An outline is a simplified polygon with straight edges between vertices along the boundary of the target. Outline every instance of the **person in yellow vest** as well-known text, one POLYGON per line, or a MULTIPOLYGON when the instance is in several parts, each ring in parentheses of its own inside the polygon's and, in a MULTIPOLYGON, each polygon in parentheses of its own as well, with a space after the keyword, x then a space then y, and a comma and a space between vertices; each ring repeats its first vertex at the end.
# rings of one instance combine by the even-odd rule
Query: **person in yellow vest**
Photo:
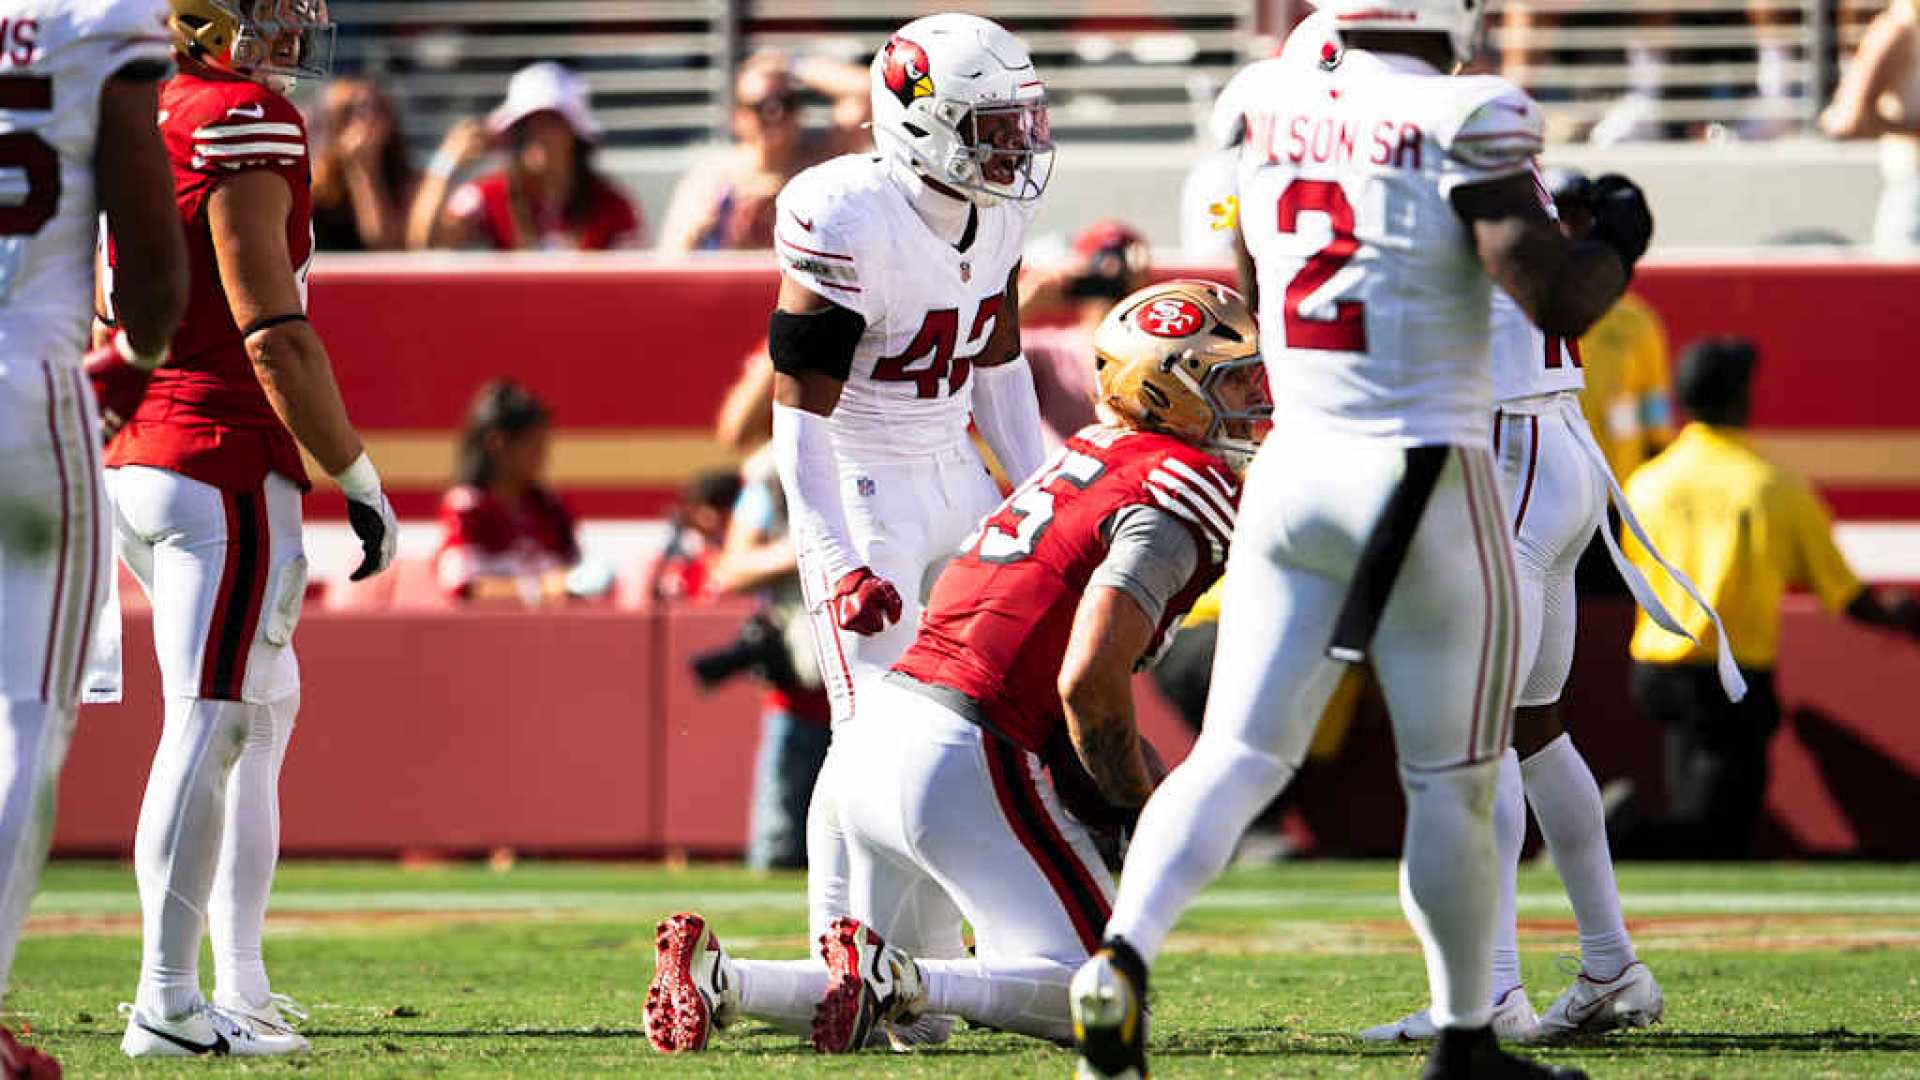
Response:
POLYGON ((1781 715, 1774 687, 1782 600, 1789 587, 1808 587, 1832 614, 1920 637, 1920 606, 1905 594, 1889 606, 1861 584, 1834 543, 1831 513, 1809 483, 1773 464, 1753 448, 1746 434, 1756 356, 1753 344, 1739 338, 1709 338, 1693 344, 1681 358, 1676 384, 1681 402, 1693 418, 1669 448, 1639 468, 1625 487, 1629 503, 1654 545, 1691 578, 1719 613, 1749 692, 1740 704, 1729 703, 1715 674, 1715 631, 1667 575, 1656 575, 1645 549, 1628 537, 1626 551, 1648 575, 1669 611, 1678 612, 1699 643, 1665 632, 1641 612, 1631 642, 1634 693, 1650 718, 1664 730, 1670 811, 1661 821, 1615 822, 1615 857, 1743 858, 1762 808, 1767 780, 1767 746, 1781 715))

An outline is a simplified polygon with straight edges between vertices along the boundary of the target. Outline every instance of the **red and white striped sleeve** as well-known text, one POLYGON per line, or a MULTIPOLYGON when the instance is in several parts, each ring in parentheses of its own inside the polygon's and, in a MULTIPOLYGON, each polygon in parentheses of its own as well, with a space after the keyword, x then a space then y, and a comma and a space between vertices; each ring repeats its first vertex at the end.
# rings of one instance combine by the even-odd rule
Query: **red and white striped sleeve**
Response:
POLYGON ((1493 75, 1460 80, 1458 102, 1462 111, 1457 125, 1445 140, 1446 156, 1440 179, 1441 194, 1450 196, 1454 187, 1491 181, 1529 170, 1544 147, 1544 112, 1523 90, 1493 75))
POLYGON ((304 165, 307 153, 305 128, 296 110, 282 98, 263 90, 242 100, 229 99, 217 114, 201 119, 190 133, 192 153, 191 166, 197 171, 220 173, 252 168, 286 168, 304 165))
POLYGON ((1159 462, 1146 478, 1145 489, 1155 505, 1188 523, 1207 543, 1214 565, 1224 562, 1236 519, 1238 484, 1225 473, 1210 466, 1191 464, 1169 454, 1159 462))

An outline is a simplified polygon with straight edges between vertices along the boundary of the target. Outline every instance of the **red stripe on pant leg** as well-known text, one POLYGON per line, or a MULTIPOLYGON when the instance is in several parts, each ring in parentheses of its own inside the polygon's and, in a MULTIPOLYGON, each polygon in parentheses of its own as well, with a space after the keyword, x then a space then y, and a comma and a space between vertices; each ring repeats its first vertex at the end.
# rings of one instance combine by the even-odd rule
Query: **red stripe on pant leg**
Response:
MULTIPOLYGON (((82 690, 99 604, 99 589, 103 561, 110 570, 112 555, 105 532, 105 498, 101 489, 105 481, 98 441, 83 437, 82 443, 87 455, 88 507, 92 524, 87 597, 82 622, 81 644, 76 656, 72 681, 72 697, 77 701, 82 690)), ((76 405, 82 433, 95 431, 96 423, 85 406, 90 389, 76 369, 71 374, 76 387, 76 405)))
POLYGON ((268 582, 272 574, 269 518, 265 491, 263 487, 240 500, 244 514, 247 502, 251 502, 254 527, 252 573, 250 579, 235 588, 245 587, 245 593, 238 613, 242 619, 230 688, 233 701, 243 699, 252 645, 257 635, 268 582))
POLYGON ((48 636, 42 674, 41 699, 51 702, 51 678, 54 656, 58 648, 62 619, 66 567, 69 560, 71 514, 66 466, 57 423, 56 390, 51 366, 43 361, 48 407, 48 430, 57 473, 61 504, 61 522, 54 595, 48 626, 48 636))
MULTIPOLYGON (((1510 747, 1514 703, 1518 694, 1519 662, 1520 606, 1514 535, 1500 530, 1504 523, 1496 509, 1490 521, 1491 562, 1501 588, 1502 610, 1506 611, 1503 631, 1494 638, 1505 643, 1507 660, 1505 678, 1498 699, 1490 704, 1496 709, 1489 730, 1495 734, 1494 753, 1496 757, 1510 747)), ((1480 462, 1490 506, 1498 508, 1498 481, 1492 459, 1488 457, 1480 462)), ((1497 654, 1492 661, 1498 663, 1497 654)))
POLYGON ((826 581, 824 569, 819 577, 822 583, 824 601, 821 609, 825 615, 829 633, 832 640, 842 673, 846 694, 848 715, 852 714, 855 701, 854 696, 854 686, 841 637, 841 631, 833 610, 833 584, 826 581))
POLYGON ((1472 462, 1465 450, 1456 450, 1469 509, 1470 524, 1481 577, 1483 596, 1483 624, 1472 711, 1472 722, 1467 750, 1467 763, 1479 762, 1478 739, 1485 689, 1489 674, 1488 664, 1490 653, 1493 612, 1491 573, 1482 535, 1482 519, 1474 489, 1472 462))
POLYGON ((225 518, 225 547, 221 580, 207 626, 201 664, 200 697, 210 699, 223 698, 217 675, 220 656, 220 643, 227 635, 229 622, 239 615, 234 611, 236 578, 240 554, 235 538, 238 532, 238 512, 234 493, 222 490, 220 494, 225 518))
POLYGON ((1524 482, 1513 529, 1517 535, 1524 522, 1537 473, 1537 460, 1539 449, 1538 416, 1528 416, 1531 432, 1529 453, 1524 482))
POLYGON ((1111 909, 1094 878, 1048 816, 1027 763, 1024 752, 983 731, 981 738, 997 802, 1010 828, 1049 883, 1088 953, 1097 949, 1111 909))

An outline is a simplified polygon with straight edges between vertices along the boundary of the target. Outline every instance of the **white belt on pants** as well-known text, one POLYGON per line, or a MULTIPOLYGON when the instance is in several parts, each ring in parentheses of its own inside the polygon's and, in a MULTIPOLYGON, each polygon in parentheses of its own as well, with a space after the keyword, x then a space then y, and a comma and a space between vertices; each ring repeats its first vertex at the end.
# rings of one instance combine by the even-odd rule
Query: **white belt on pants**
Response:
MULTIPOLYGON (((1721 618, 1686 574, 1671 564, 1657 549, 1635 515, 1571 394, 1558 401, 1558 415, 1573 431, 1575 439, 1593 468, 1606 480, 1612 504, 1628 530, 1647 552, 1707 615, 1716 633, 1716 668, 1722 686, 1730 701, 1739 702, 1745 697, 1747 686, 1735 662, 1721 618)), ((1638 567, 1626 558, 1610 528, 1603 523, 1601 533, 1611 558, 1638 604, 1656 624, 1699 645, 1698 639, 1667 611, 1638 567)))

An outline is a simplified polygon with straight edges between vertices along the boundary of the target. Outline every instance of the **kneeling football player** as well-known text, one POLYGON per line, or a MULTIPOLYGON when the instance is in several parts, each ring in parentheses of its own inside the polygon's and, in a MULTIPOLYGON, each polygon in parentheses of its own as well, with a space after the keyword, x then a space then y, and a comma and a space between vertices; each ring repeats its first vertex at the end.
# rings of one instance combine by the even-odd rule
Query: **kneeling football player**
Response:
POLYGON ((700 914, 678 913, 659 924, 655 975, 645 1008, 649 1040, 661 1052, 703 1049, 712 1031, 743 1015, 810 1032, 816 1050, 847 1053, 919 1016, 961 1016, 972 1023, 1061 1042, 1071 1038, 1068 981, 1099 940, 1114 889, 1087 821, 1112 823, 1138 811, 1157 781, 1132 714, 1131 675, 1164 647, 1189 606, 1223 570, 1239 492, 1238 472, 1257 447, 1268 405, 1252 315, 1238 294, 1212 283, 1177 281, 1141 290, 1117 305, 1096 334, 1100 423, 1083 430, 981 524, 937 582, 915 642, 839 731, 818 784, 851 852, 849 911, 820 938, 818 959, 776 962, 729 958, 700 914), (921 926, 964 918, 975 929, 975 957, 918 960, 886 944, 887 937, 913 938, 921 926), (1080 796, 1069 813, 1043 767, 1080 796))

